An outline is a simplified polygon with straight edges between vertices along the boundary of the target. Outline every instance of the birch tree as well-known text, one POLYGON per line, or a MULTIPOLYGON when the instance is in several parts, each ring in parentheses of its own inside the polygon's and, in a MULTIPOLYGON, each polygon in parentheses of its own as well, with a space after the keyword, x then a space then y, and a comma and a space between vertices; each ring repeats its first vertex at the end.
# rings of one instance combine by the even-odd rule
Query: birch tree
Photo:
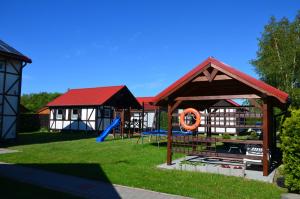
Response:
POLYGON ((271 17, 270 21, 265 27, 263 32, 261 36, 258 40, 258 48, 257 55, 256 59, 252 60, 251 63, 254 67, 260 78, 264 81, 286 92, 290 95, 292 101, 292 105, 299 108, 300 106, 300 36, 300 10, 298 14, 293 21, 289 21, 286 17, 278 21, 274 18, 276 17, 271 17))

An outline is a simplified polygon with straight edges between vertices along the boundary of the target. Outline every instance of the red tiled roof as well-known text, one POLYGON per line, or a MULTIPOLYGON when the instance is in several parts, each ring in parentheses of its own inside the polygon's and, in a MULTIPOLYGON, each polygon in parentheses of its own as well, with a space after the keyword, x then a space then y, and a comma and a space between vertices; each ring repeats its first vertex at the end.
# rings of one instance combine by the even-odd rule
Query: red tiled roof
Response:
POLYGON ((46 105, 49 106, 72 106, 93 105, 101 105, 111 98, 114 95, 123 88, 126 86, 122 85, 121 86, 117 86, 101 87, 92 88, 72 89, 70 90, 64 94, 58 97, 46 105))
POLYGON ((245 83, 253 88, 262 92, 268 95, 268 96, 272 96, 276 98, 282 103, 287 103, 288 99, 288 94, 276 88, 269 85, 262 81, 256 79, 220 61, 214 58, 210 57, 179 79, 172 84, 156 96, 155 102, 157 102, 163 99, 168 96, 193 78, 196 74, 203 70, 208 64, 210 64, 217 69, 222 72, 241 82, 245 83))
POLYGON ((155 98, 156 97, 136 97, 137 101, 139 102, 142 107, 144 101, 144 109, 147 110, 154 110, 158 108, 158 107, 151 104, 152 103, 154 102, 155 98))

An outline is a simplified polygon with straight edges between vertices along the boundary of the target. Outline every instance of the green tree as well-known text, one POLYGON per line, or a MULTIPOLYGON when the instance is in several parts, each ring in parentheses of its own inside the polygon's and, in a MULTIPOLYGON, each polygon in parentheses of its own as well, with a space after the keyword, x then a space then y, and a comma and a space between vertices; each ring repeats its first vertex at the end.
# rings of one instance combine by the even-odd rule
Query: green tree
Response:
POLYGON ((51 101, 62 94, 58 93, 52 93, 42 92, 40 93, 25 94, 21 96, 21 104, 23 105, 32 112, 36 112, 37 111, 46 105, 51 101))
POLYGON ((282 18, 281 20, 277 21, 275 17, 271 17, 270 22, 265 26, 264 31, 259 39, 258 50, 256 59, 252 60, 251 63, 262 80, 288 93, 292 100, 292 105, 296 107, 300 107, 300 90, 299 86, 300 82, 300 10, 294 21, 290 21, 286 18, 282 18))

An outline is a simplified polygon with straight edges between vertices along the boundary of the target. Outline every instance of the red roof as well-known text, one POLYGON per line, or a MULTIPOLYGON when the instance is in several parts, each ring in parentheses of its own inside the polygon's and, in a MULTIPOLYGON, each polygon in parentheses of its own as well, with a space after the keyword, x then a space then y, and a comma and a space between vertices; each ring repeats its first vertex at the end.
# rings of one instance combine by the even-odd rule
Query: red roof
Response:
POLYGON ((142 106, 144 102, 144 109, 147 110, 154 110, 158 108, 158 107, 151 104, 152 103, 154 102, 155 98, 156 97, 136 97, 137 100, 140 104, 142 106))
POLYGON ((236 102, 230 99, 226 99, 226 101, 234 106, 238 106, 237 107, 241 105, 236 102))
POLYGON ((257 90, 259 90, 268 95, 276 98, 282 103, 287 103, 288 99, 288 94, 276 88, 269 85, 262 81, 256 79, 220 61, 214 58, 210 57, 206 59, 206 60, 179 79, 172 84, 156 96, 155 102, 157 102, 163 99, 168 96, 176 90, 192 79, 196 74, 203 70, 206 66, 210 64, 213 67, 233 78, 248 85, 257 90))
POLYGON ((64 94, 58 97, 49 103, 48 104, 47 106, 72 106, 93 105, 101 105, 103 104, 119 91, 125 87, 124 85, 120 85, 122 86, 118 86, 100 87, 92 88, 72 89, 70 90, 64 94))

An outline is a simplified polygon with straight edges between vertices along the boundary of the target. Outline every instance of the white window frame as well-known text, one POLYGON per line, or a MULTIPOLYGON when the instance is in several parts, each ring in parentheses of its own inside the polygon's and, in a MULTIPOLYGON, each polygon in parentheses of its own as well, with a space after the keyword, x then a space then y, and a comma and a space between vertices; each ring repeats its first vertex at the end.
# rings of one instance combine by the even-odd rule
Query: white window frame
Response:
POLYGON ((63 109, 57 109, 56 112, 56 119, 62 119, 63 117, 63 109), (59 114, 59 111, 61 111, 61 114, 59 114))
POLYGON ((78 120, 79 118, 79 113, 80 109, 71 109, 71 120, 78 120), (72 111, 76 110, 77 112, 77 114, 73 114, 75 113, 72 111))

